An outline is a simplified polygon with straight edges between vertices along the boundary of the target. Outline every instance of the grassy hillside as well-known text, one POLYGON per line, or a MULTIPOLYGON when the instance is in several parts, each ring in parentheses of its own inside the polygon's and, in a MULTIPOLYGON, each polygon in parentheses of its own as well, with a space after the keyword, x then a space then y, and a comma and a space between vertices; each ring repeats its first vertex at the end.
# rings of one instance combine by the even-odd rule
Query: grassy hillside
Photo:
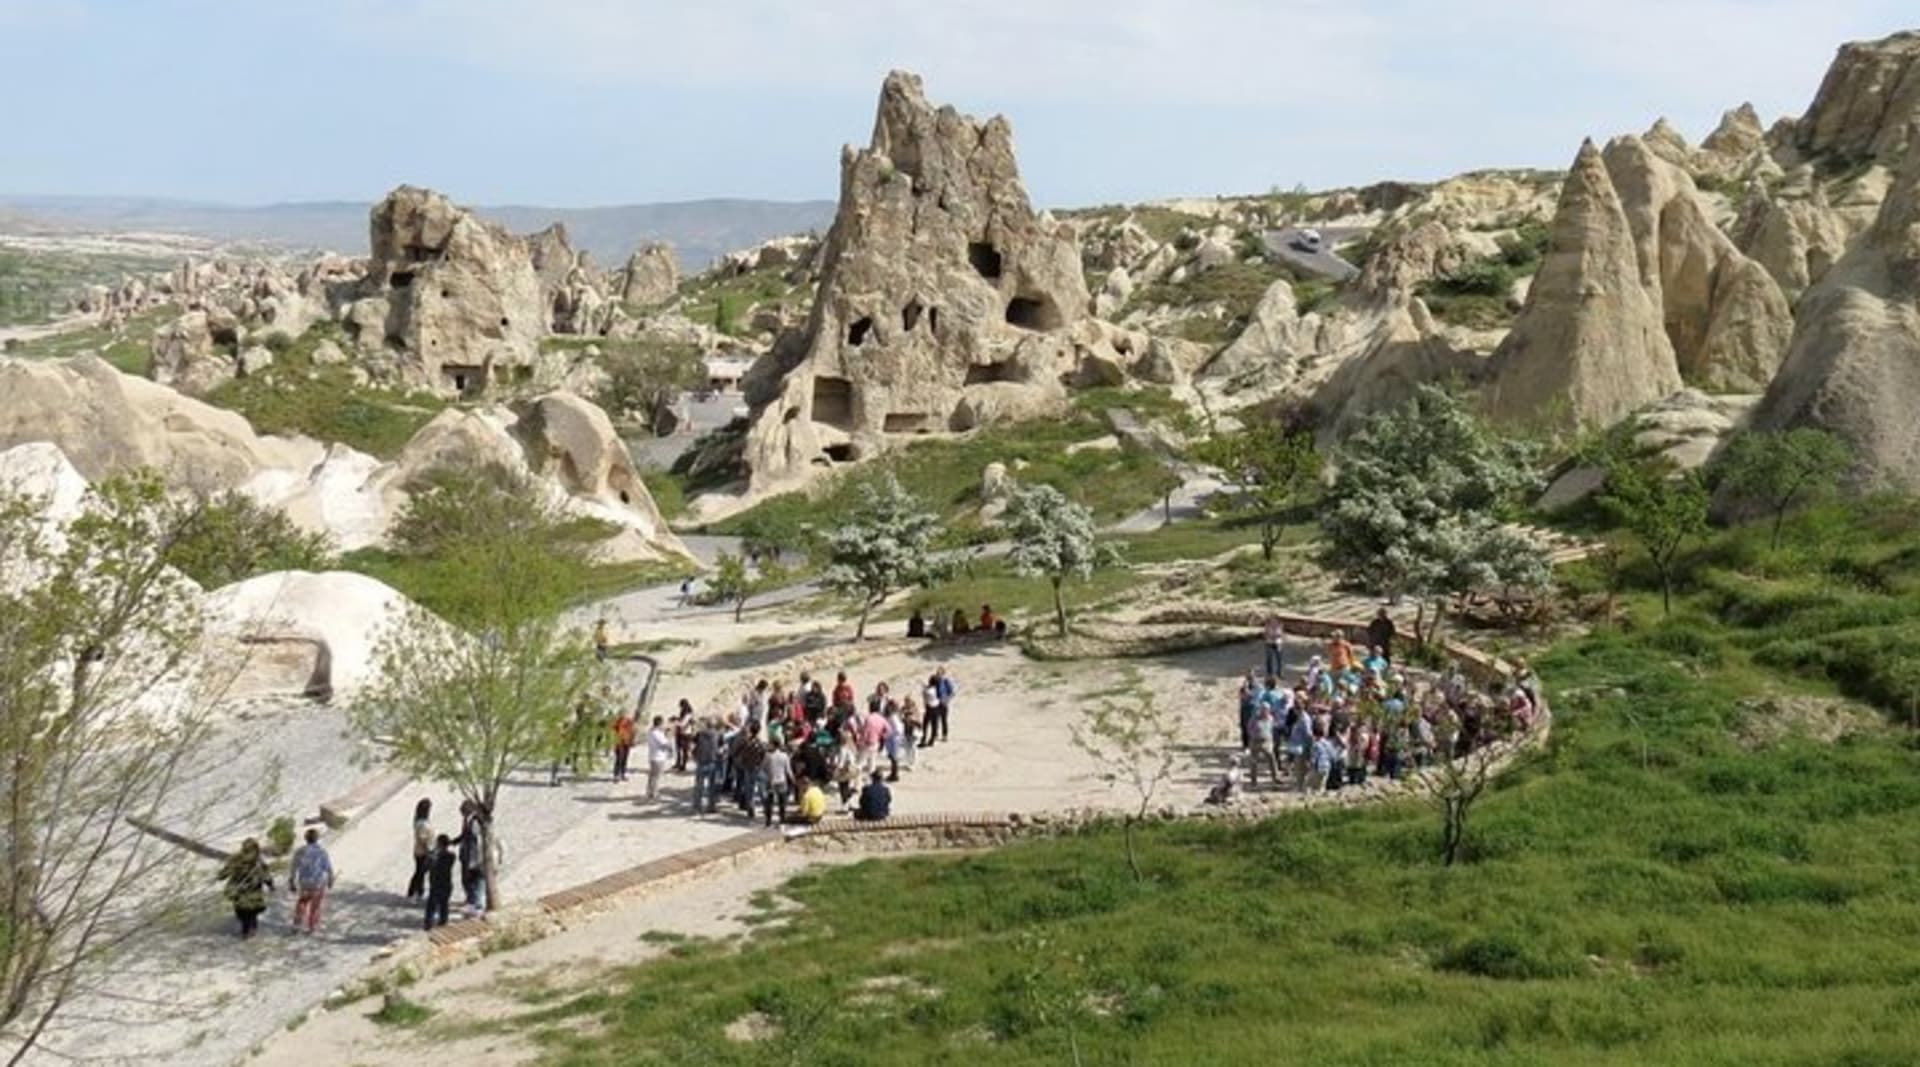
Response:
POLYGON ((1721 536, 1697 556, 1698 578, 1668 623, 1630 564, 1629 628, 1575 639, 1539 658, 1559 716, 1549 750, 1500 782, 1474 816, 1468 862, 1448 869, 1438 862, 1438 817, 1424 804, 1286 817, 1251 826, 1160 826, 1143 836, 1144 884, 1128 875, 1117 830, 1021 844, 986 854, 865 863, 799 877, 785 890, 801 907, 742 944, 692 942, 591 992, 501 1018, 498 1028, 536 1031, 551 1064, 764 1063, 771 1054, 833 1064, 996 1063, 1158 1064, 1310 1063, 1331 1065, 1910 1064, 1920 1057, 1920 968, 1910 944, 1920 925, 1920 754, 1911 735, 1867 708, 1846 713, 1847 736, 1823 741, 1833 718, 1814 714, 1799 733, 1791 708, 1829 708, 1869 661, 1894 670, 1920 663, 1920 648, 1906 639, 1920 612, 1920 527, 1885 509, 1837 540, 1823 534, 1829 514, 1803 518, 1796 548, 1775 556, 1745 530, 1721 536), (752 1012, 781 1029, 779 1043, 735 1043, 722 1030, 752 1012), (1778 649, 1827 648, 1836 679, 1798 673, 1806 661, 1778 649), (1853 643, 1880 655, 1847 658, 1853 643))

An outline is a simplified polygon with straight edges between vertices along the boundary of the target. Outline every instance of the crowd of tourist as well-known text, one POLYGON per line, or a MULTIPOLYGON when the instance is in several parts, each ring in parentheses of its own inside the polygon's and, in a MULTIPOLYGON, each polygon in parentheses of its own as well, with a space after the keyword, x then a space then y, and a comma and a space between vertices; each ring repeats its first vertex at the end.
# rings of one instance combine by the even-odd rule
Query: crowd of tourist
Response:
MULTIPOLYGON (((701 715, 683 698, 671 716, 655 716, 643 727, 637 711, 623 707, 605 718, 595 713, 614 699, 605 692, 577 706, 548 778, 560 785, 563 764, 575 775, 592 774, 602 754, 609 756, 612 781, 628 782, 635 748, 645 760, 644 800, 660 803, 668 775, 690 775, 684 806, 695 817, 730 809, 765 826, 819 823, 834 807, 858 820, 885 820, 892 812, 892 787, 914 769, 919 751, 949 741, 957 684, 942 665, 924 679, 897 689, 882 679, 863 695, 844 670, 829 680, 803 671, 795 680, 761 678, 744 688, 725 712, 701 715)), ((1364 629, 1362 646, 1340 632, 1289 671, 1288 652, 1296 647, 1278 616, 1269 617, 1262 631, 1263 669, 1248 670, 1238 688, 1235 724, 1240 748, 1206 799, 1226 803, 1243 787, 1316 791, 1363 786, 1371 776, 1395 779, 1532 727, 1542 713, 1538 681, 1522 660, 1510 684, 1477 687, 1457 665, 1441 673, 1404 666, 1395 659, 1395 627, 1383 608, 1364 629)), ((497 847, 487 806, 468 801, 461 804, 459 834, 434 833, 431 800, 419 800, 411 823, 413 867, 405 898, 423 909, 422 923, 428 930, 449 922, 456 872, 466 914, 484 914, 489 896, 487 850, 497 847)), ((335 875, 317 830, 309 830, 289 865, 289 888, 297 897, 293 931, 315 931, 335 875)), ((274 881, 257 843, 250 838, 219 872, 244 937, 254 934, 274 881)), ((1002 634, 1004 625, 985 606, 976 633, 1002 634)), ((602 630, 595 644, 604 655, 606 640, 602 630)), ((913 628, 930 636, 924 618, 913 628)))
POLYGON ((1270 787, 1305 792, 1361 786, 1372 774, 1396 780, 1443 759, 1462 757, 1490 742, 1529 729, 1541 714, 1538 680, 1522 659, 1511 684, 1474 685, 1457 663, 1440 675, 1394 663, 1394 626, 1383 608, 1365 630, 1368 644, 1356 647, 1344 632, 1336 632, 1288 683, 1285 672, 1286 632, 1278 616, 1269 617, 1264 626, 1265 673, 1248 670, 1238 690, 1236 723, 1241 751, 1207 799, 1220 804, 1232 798, 1243 770, 1248 788, 1258 788, 1263 775, 1270 787))

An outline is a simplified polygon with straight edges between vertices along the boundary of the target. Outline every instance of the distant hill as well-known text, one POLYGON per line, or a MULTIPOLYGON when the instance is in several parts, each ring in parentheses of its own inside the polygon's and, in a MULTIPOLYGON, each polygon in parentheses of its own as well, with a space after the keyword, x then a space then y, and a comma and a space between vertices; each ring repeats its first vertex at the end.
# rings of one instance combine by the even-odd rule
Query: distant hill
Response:
MULTIPOLYGON (((163 199, 95 197, 0 195, 0 231, 62 230, 175 233, 231 242, 255 242, 305 250, 326 250, 356 255, 367 252, 369 204, 343 201, 246 206, 163 199)), ((579 208, 552 208, 533 206, 479 206, 474 210, 520 234, 535 231, 557 221, 565 224, 576 248, 587 249, 601 266, 618 266, 639 243, 658 239, 673 243, 684 268, 699 271, 723 253, 752 246, 774 236, 828 228, 835 206, 830 200, 793 202, 733 199, 579 208)))

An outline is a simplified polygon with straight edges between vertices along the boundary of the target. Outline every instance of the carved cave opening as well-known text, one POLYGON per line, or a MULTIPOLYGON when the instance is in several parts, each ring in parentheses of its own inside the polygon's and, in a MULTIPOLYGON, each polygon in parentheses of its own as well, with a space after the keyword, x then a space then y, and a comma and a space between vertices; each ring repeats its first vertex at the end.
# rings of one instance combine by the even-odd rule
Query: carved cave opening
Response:
POLYGON ((852 383, 845 379, 828 377, 819 377, 814 380, 811 421, 850 431, 853 423, 853 400, 852 383))
POLYGON ((847 338, 847 343, 851 346, 857 347, 863 345, 872 334, 874 324, 871 317, 863 317, 849 324, 847 338))
POLYGON ((1024 296, 1017 296, 1010 300, 1006 308, 1005 319, 1008 324, 1024 329, 1043 332, 1057 329, 1065 323, 1063 317, 1050 299, 1024 296))
POLYGON ((967 253, 969 262, 980 276, 989 281, 996 282, 1002 277, 1003 263, 1001 253, 989 242, 973 242, 968 245, 967 253))

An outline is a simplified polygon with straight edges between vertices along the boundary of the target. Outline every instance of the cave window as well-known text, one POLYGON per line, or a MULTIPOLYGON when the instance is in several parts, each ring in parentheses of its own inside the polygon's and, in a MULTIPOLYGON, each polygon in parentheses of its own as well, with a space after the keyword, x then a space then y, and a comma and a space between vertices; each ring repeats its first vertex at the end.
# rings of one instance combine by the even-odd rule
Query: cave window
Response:
POLYGON ((843 378, 818 377, 814 382, 812 413, 812 421, 850 430, 853 422, 853 406, 852 383, 843 378))
POLYGON ((906 304, 902 311, 903 331, 910 332, 918 325, 924 306, 916 299, 912 299, 906 304))
POLYGON ((873 331, 873 321, 871 317, 863 317, 850 324, 848 329, 847 344, 857 347, 864 344, 873 331))
POLYGON ((409 287, 414 279, 414 273, 410 271, 394 271, 390 277, 390 284, 392 288, 399 289, 409 287))
POLYGON ((508 318, 504 316, 500 318, 499 323, 500 327, 505 328, 510 327, 510 322, 508 318))
POLYGON ((1002 276, 1003 267, 1001 253, 989 242, 973 242, 968 245, 968 258, 970 263, 983 279, 997 282, 1002 276))
POLYGON ((935 428, 935 421, 931 416, 921 413, 910 413, 896 412, 885 415, 882 431, 892 434, 925 433, 935 428))
POLYGON ((1018 381, 1011 360, 990 363, 978 364, 970 364, 966 371, 964 385, 974 385, 1018 381))
POLYGON ((631 504, 630 493, 625 489, 619 491, 618 496, 623 505, 627 505, 631 504))
POLYGON ((824 450, 827 457, 835 463, 846 463, 851 462, 855 459, 854 446, 849 443, 843 443, 830 446, 824 450))
POLYGON ((938 309, 937 308, 930 308, 927 313, 928 320, 929 332, 937 333, 938 329, 938 309))
POLYGON ((440 297, 443 299, 451 299, 452 295, 451 290, 443 287, 440 292, 440 297))
POLYGON ((442 370, 454 392, 464 397, 469 397, 477 395, 485 390, 487 378, 485 367, 470 365, 444 365, 442 370))
POLYGON ((1005 315, 1006 322, 1022 329, 1044 331, 1055 329, 1063 325, 1060 314, 1050 301, 1043 298, 1015 297, 1008 302, 1005 315))
POLYGON ((404 248, 404 252, 409 262, 418 263, 434 258, 437 254, 435 250, 427 246, 412 243, 404 248))

